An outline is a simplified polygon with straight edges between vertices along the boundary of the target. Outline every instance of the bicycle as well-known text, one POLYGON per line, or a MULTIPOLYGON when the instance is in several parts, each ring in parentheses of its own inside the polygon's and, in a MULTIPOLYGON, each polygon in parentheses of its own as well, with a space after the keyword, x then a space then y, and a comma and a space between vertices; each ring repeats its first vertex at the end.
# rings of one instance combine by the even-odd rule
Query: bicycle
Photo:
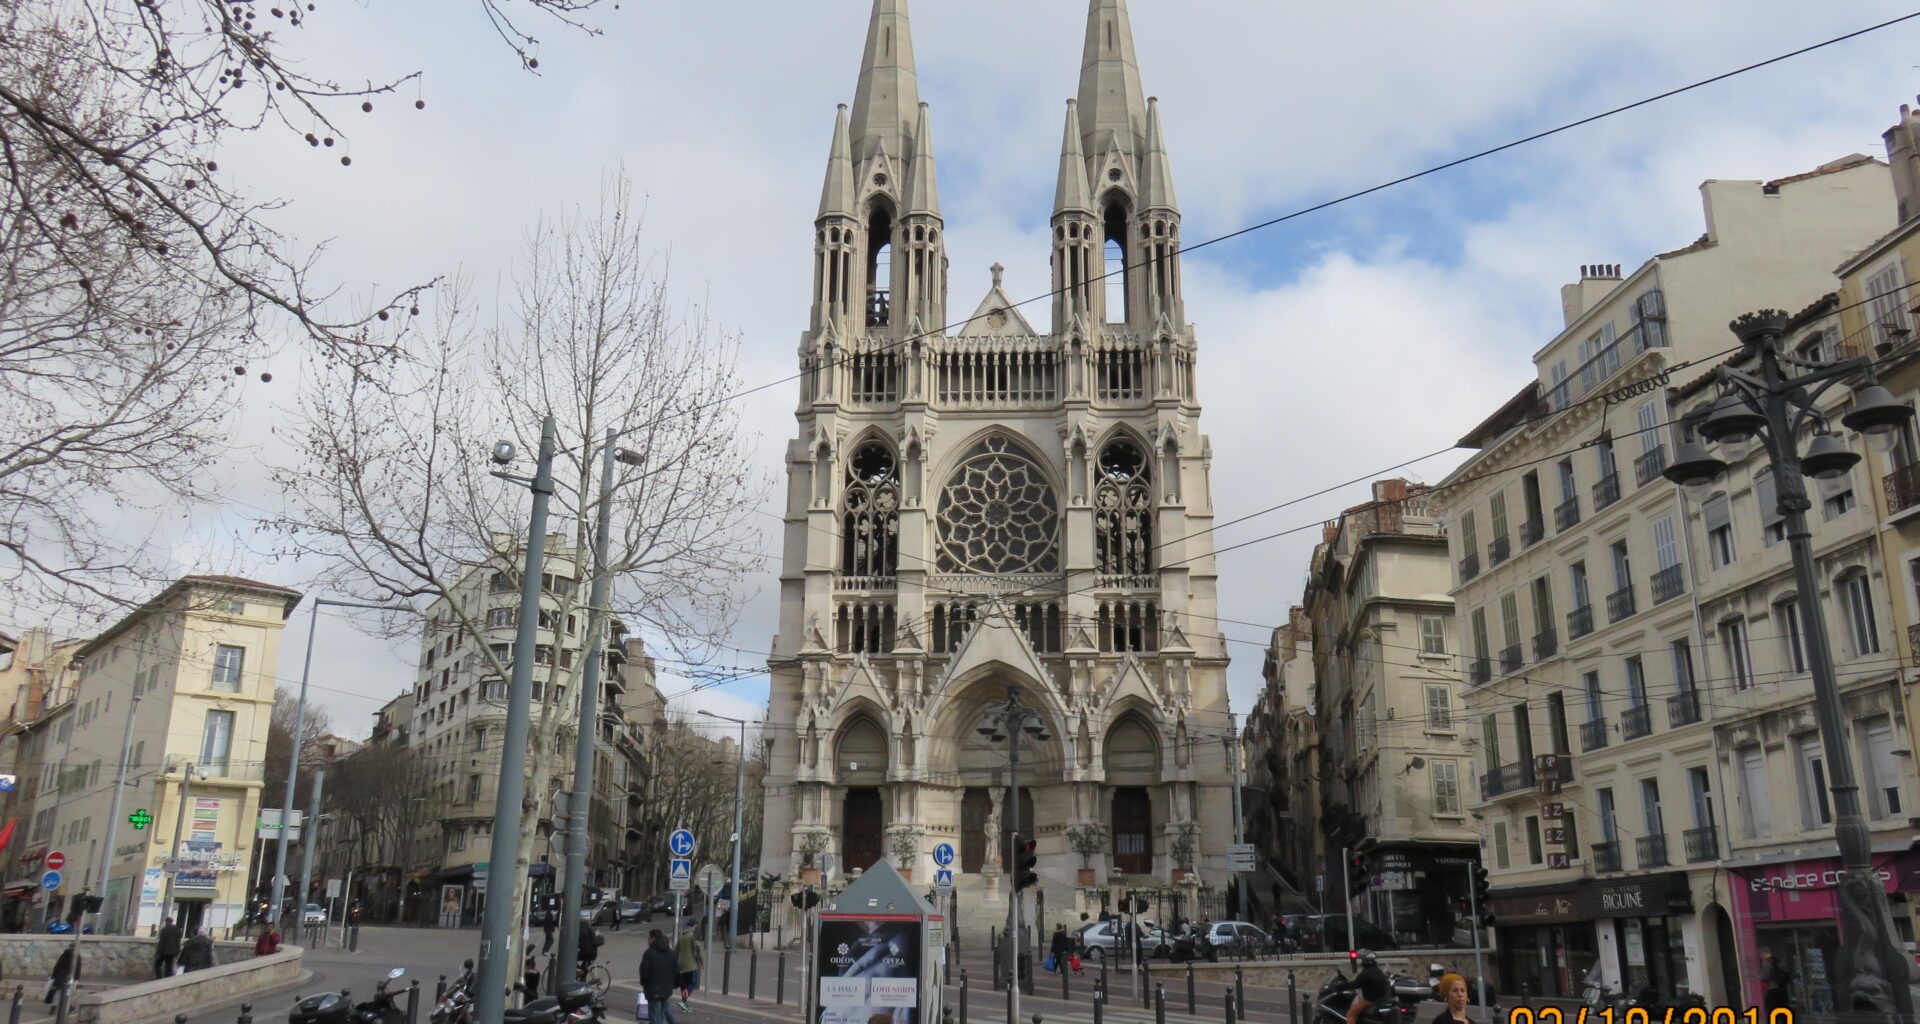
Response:
MULTIPOLYGON (((586 982, 600 1000, 604 1000, 611 988, 612 978, 610 968, 596 961, 591 963, 581 962, 576 964, 576 981, 586 982)), ((541 972, 541 991, 552 991, 557 955, 548 954, 546 967, 541 972)))

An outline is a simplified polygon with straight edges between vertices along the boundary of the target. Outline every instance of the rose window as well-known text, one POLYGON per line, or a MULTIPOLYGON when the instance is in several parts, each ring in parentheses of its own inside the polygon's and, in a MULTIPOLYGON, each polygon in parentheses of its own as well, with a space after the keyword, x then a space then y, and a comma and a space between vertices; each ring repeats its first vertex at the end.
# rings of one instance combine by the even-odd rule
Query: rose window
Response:
POLYGON ((1036 573, 1057 571, 1058 506, 1053 490, 1039 466, 1004 437, 993 437, 981 442, 953 473, 941 492, 938 509, 941 536, 937 566, 941 572, 1036 573))

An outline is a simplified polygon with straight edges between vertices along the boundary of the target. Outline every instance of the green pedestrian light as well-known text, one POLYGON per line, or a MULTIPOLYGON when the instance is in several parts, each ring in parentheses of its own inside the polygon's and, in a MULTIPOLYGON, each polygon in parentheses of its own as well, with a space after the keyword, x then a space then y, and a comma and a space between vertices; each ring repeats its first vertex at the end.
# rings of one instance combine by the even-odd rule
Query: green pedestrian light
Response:
POLYGON ((141 808, 134 811, 127 817, 135 830, 143 830, 152 822, 152 816, 147 809, 141 808))

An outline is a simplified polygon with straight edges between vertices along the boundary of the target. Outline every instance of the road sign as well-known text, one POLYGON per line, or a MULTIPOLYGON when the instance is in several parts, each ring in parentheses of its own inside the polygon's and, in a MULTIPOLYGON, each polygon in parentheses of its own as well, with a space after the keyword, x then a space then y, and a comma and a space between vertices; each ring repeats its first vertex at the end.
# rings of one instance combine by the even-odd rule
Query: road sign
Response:
POLYGON ((139 808, 132 812, 127 819, 136 831, 145 829, 152 822, 152 816, 146 808, 139 808))
POLYGON ((950 894, 953 887, 953 873, 950 869, 942 868, 936 870, 935 883, 937 891, 943 896, 950 894))
POLYGON ((11 774, 0 774, 0 792, 11 792, 15 789, 17 782, 16 776, 11 774))
POLYGON ((675 858, 691 858, 696 848, 696 842, 693 834, 689 829, 681 828, 671 833, 669 840, 669 849, 675 858))
POLYGON ((1227 867, 1229 871, 1237 873, 1257 871, 1256 845, 1245 843, 1228 844, 1226 855, 1227 867))
POLYGON ((1317 892, 1324 892, 1326 885, 1326 877, 1324 872, 1316 873, 1315 882, 1315 887, 1317 892))
POLYGON ((691 860, 682 858, 671 859, 669 873, 670 891, 683 892, 690 890, 691 876, 691 860))
POLYGON ((338 899, 341 893, 341 879, 335 878, 331 878, 327 880, 325 894, 327 899, 338 899))
POLYGON ((42 887, 49 891, 56 890, 61 886, 62 878, 61 872, 54 870, 49 870, 44 873, 41 881, 42 887))
POLYGON ((45 866, 47 870, 56 872, 64 868, 67 859, 63 852, 59 851, 52 851, 45 856, 45 866))
POLYGON ((716 893, 719 888, 727 883, 727 877, 726 872, 716 865, 709 863, 703 865, 696 874, 696 878, 704 888, 711 892, 716 893))
POLYGON ((936 845, 932 854, 934 862, 938 868, 949 868, 954 861, 955 851, 951 844, 942 842, 936 845))

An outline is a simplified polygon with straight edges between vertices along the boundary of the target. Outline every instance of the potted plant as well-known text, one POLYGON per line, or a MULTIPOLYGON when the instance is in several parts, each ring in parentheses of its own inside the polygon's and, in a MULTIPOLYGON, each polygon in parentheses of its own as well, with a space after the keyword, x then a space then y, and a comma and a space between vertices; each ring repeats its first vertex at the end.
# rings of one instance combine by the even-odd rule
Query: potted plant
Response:
POLYGON ((821 873, 816 863, 818 855, 826 851, 830 844, 830 838, 823 832, 809 832, 802 835, 799 846, 801 861, 800 875, 803 884, 815 885, 820 882, 821 873))
POLYGON ((1070 827, 1066 833, 1070 847, 1081 856, 1082 865, 1078 872, 1077 883, 1083 886, 1091 886, 1097 884, 1096 874, 1091 865, 1091 857, 1105 848, 1110 834, 1106 827, 1096 822, 1070 827))
POLYGON ((908 831, 897 831, 891 836, 890 845, 894 865, 903 877, 911 881, 913 868, 919 853, 919 841, 916 835, 908 831))
POLYGON ((1197 842, 1198 827, 1189 820, 1176 824, 1169 838, 1169 852, 1175 863, 1173 879, 1176 883, 1184 880, 1193 873, 1197 842))

